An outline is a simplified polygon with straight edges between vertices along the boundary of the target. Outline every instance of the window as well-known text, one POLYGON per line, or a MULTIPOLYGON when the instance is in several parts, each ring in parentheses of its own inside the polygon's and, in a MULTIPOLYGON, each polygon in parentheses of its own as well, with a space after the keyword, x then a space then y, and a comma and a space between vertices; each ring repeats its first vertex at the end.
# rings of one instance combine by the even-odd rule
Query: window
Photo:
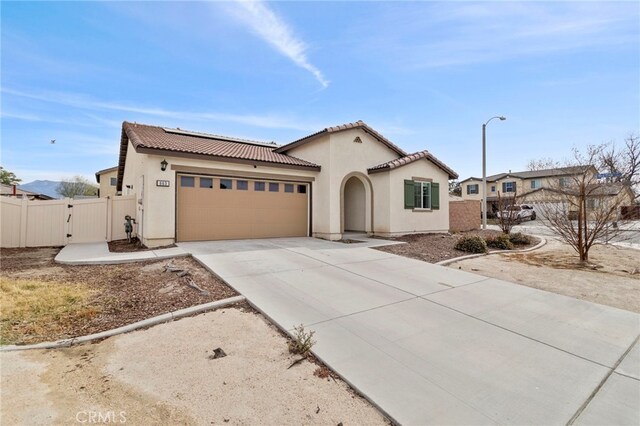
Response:
POLYGON ((237 180, 236 183, 236 189, 241 190, 248 190, 248 181, 244 180, 237 180))
POLYGON ((493 185, 491 187, 491 192, 494 193, 496 192, 496 187, 497 186, 493 185))
POLYGON ((479 184, 469 184, 471 185, 467 185, 467 194, 478 194, 479 192, 479 184))
POLYGON ((562 188, 569 187, 571 183, 571 182, 570 178, 566 177, 562 177, 560 178, 559 179, 559 183, 560 187, 564 187, 562 188))
POLYGON ((213 188, 213 179, 211 178, 205 178, 201 177, 200 180, 200 188, 213 188))
POLYGON ((220 189, 232 189, 232 181, 229 179, 220 179, 220 189))
POLYGON ((502 185, 502 189, 503 193, 512 193, 516 191, 516 183, 514 182, 503 182, 502 185))
POLYGON ((284 187, 284 192, 289 193, 293 193, 294 191, 294 185, 292 184, 285 184, 284 187))
POLYGON ((415 208, 431 209, 431 182, 414 182, 414 204, 415 208))
POLYGON ((258 181, 254 182, 254 191, 265 191, 265 182, 256 182, 258 181))
POLYGON ((531 189, 536 189, 541 188, 541 181, 538 179, 533 179, 535 180, 531 180, 531 189))
POLYGON ((414 211, 433 210, 439 210, 440 198, 439 183, 433 182, 422 181, 404 180, 404 209, 413 209, 414 211))
POLYGON ((115 177, 111 177, 110 180, 110 186, 116 186, 117 184, 117 178, 115 177))
POLYGON ((279 192, 279 183, 270 182, 269 185, 269 192, 279 192))
POLYGON ((307 186, 305 185, 298 185, 298 193, 302 194, 306 194, 307 190, 307 186))
POLYGON ((191 176, 181 176, 180 179, 181 187, 195 187, 195 178, 191 176))

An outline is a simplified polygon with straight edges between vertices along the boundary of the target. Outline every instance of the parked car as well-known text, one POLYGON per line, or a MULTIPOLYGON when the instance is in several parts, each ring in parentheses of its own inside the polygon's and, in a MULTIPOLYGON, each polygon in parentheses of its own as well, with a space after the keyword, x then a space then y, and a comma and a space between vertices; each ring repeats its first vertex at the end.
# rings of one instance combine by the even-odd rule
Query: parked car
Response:
POLYGON ((500 219, 501 218, 507 218, 511 217, 513 221, 520 222, 527 220, 536 220, 536 213, 533 206, 525 204, 516 205, 508 206, 506 210, 496 212, 496 216, 500 219))

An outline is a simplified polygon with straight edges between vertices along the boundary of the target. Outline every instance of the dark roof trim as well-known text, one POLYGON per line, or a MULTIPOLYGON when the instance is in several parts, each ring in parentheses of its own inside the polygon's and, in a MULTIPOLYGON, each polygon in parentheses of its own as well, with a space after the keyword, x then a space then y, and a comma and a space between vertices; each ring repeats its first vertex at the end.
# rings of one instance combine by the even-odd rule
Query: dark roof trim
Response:
POLYGON ((118 166, 114 166, 114 167, 109 168, 98 171, 95 174, 97 183, 100 183, 100 176, 103 174, 112 172, 117 170, 118 168, 118 166))
POLYGON ((408 154, 403 150, 382 135, 359 119, 356 123, 348 123, 336 126, 326 128, 320 131, 304 137, 288 144, 282 146, 274 150, 274 152, 281 153, 285 153, 290 150, 310 142, 320 136, 326 134, 334 133, 354 129, 360 129, 369 134, 395 152, 400 156, 407 156, 408 154))

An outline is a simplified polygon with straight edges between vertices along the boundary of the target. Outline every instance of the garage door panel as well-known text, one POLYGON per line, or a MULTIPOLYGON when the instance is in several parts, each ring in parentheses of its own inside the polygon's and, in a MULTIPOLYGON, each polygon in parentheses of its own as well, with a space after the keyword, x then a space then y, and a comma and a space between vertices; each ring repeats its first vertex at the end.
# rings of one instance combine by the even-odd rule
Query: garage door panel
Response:
POLYGON ((308 232, 308 194, 298 192, 298 183, 293 183, 294 193, 284 192, 285 186, 283 182, 278 183, 279 192, 269 192, 269 181, 258 181, 264 183, 264 191, 255 191, 255 180, 247 179, 238 179, 247 181, 247 190, 238 190, 237 179, 232 179, 232 189, 220 189, 220 179, 213 178, 213 188, 201 188, 197 176, 194 187, 182 187, 178 178, 177 201, 177 241, 189 241, 230 239, 306 236, 308 232))

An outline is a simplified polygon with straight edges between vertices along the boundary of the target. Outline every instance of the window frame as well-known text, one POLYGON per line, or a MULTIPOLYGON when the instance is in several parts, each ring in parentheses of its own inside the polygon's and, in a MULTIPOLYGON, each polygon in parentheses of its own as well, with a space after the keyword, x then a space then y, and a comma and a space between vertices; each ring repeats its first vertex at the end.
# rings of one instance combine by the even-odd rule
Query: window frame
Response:
POLYGON ((185 188, 195 188, 195 176, 191 176, 181 175, 180 178, 180 187, 185 188), (191 180, 192 185, 185 185, 184 182, 189 180, 191 180))
POLYGON ((479 184, 468 184, 467 187, 467 195, 475 195, 479 194, 479 184), (474 188, 475 188, 475 192, 471 189, 474 188))
POLYGON ((254 191, 257 192, 265 192, 266 190, 266 186, 265 182, 261 181, 254 181, 254 191))
POLYGON ((280 192, 280 183, 278 182, 269 182, 268 192, 280 192), (276 189, 274 190, 273 188, 275 187, 276 189))
POLYGON ((213 178, 204 177, 200 177, 199 180, 199 188, 208 189, 212 189, 214 184, 214 182, 213 178), (203 180, 207 180, 210 181, 210 186, 203 186, 203 180))
POLYGON ((247 180, 237 179, 236 182, 236 190, 248 191, 249 187, 249 184, 247 180))
POLYGON ((414 210, 432 210, 432 189, 431 191, 432 182, 422 181, 414 181, 414 210), (428 206, 425 206, 425 195, 428 197, 428 206), (420 200, 420 205, 416 205, 418 200, 420 200), (425 188, 427 190, 428 194, 425 194, 425 188))
POLYGON ((109 185, 112 186, 117 186, 117 177, 111 177, 110 180, 109 185))
POLYGON ((503 193, 515 193, 516 191, 516 182, 514 181, 505 181, 507 182, 502 182, 502 185, 503 193), (511 189, 510 190, 507 188, 511 187, 511 189))
POLYGON ((233 189, 233 180, 231 179, 226 179, 223 178, 219 179, 219 184, 218 186, 220 190, 229 190, 233 189), (229 183, 228 187, 223 187, 225 181, 229 183))

